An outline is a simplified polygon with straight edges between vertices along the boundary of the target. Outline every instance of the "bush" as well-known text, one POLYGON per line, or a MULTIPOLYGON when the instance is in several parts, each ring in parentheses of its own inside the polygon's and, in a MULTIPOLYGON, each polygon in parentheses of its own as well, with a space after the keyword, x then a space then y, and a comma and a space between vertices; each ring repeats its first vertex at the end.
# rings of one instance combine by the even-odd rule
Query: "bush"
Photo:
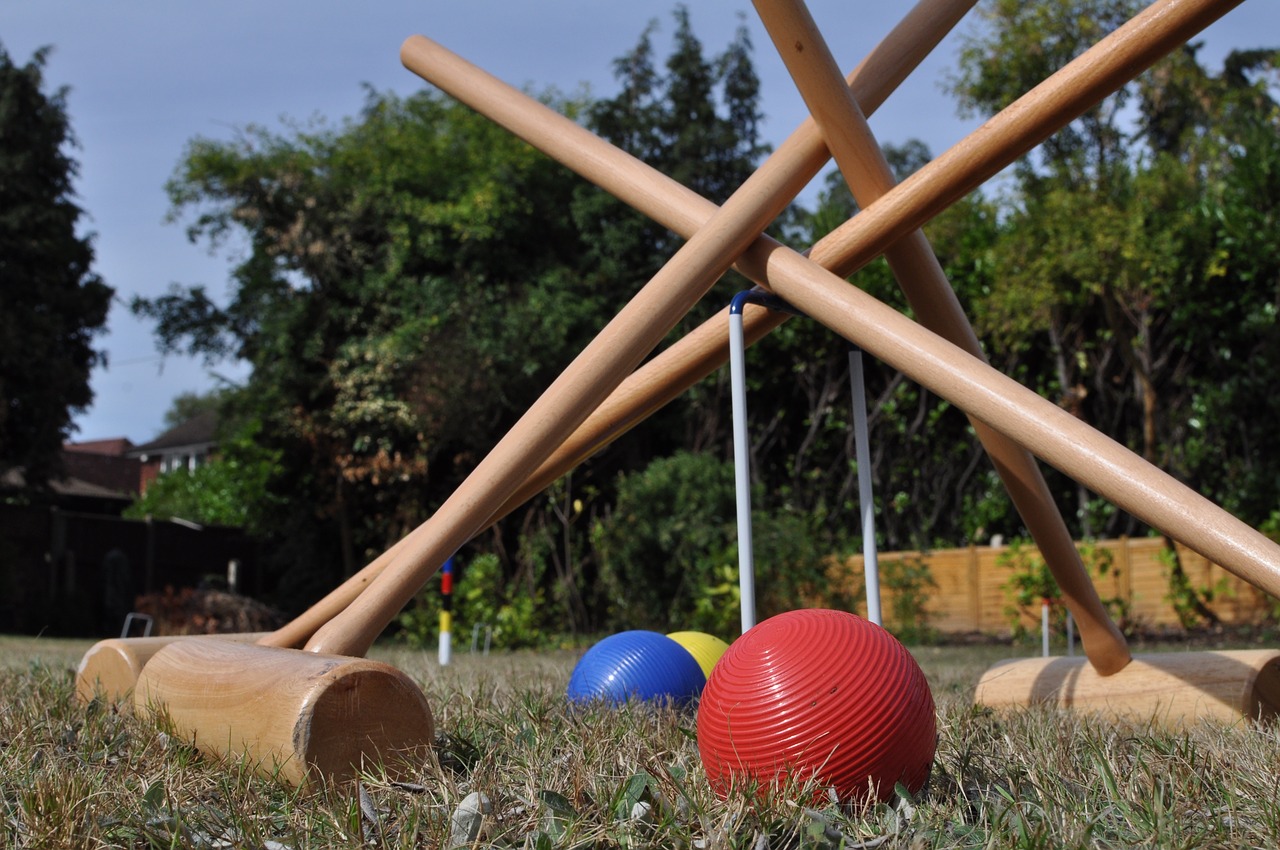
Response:
POLYGON ((654 461, 642 471, 620 477, 613 513, 593 526, 592 535, 613 629, 646 628, 665 632, 674 628, 693 628, 693 617, 706 590, 724 585, 726 564, 735 565, 736 545, 733 467, 708 455, 683 452, 654 461))
POLYGON ((848 583, 833 580, 830 574, 832 543, 822 531, 822 520, 819 515, 780 510, 776 511, 753 511, 753 543, 758 620, 797 608, 818 606, 848 610, 854 607, 858 597, 850 594, 848 583))
MULTIPOLYGON (((1033 546, 1023 541, 1016 541, 997 559, 997 564, 1014 571, 1003 587, 1011 602, 1004 611, 1016 640, 1030 636, 1027 622, 1040 623, 1042 602, 1046 599, 1055 600, 1061 598, 1058 585, 1046 563, 1033 546)), ((1111 549, 1082 542, 1076 545, 1087 573, 1097 587, 1099 578, 1117 573, 1111 549)), ((1121 597, 1101 598, 1109 614, 1123 631, 1130 628, 1128 604, 1121 597)), ((1053 631, 1059 633, 1065 631, 1066 611, 1063 605, 1052 605, 1050 626, 1053 631)))
MULTIPOLYGON (((592 539, 610 605, 612 629, 648 628, 660 631, 691 629, 724 636, 738 633, 740 619, 736 506, 732 464, 704 454, 681 453, 654 461, 646 469, 619 479, 617 500, 612 515, 594 525, 592 539)), ((835 590, 827 575, 827 557, 833 544, 821 530, 821 518, 788 510, 753 510, 753 548, 755 557, 757 620, 819 601, 835 608, 852 602, 835 590)))
POLYGON ((881 584, 889 599, 888 612, 881 612, 885 625, 903 644, 927 644, 937 641, 937 631, 929 625, 926 607, 930 590, 937 590, 937 584, 923 558, 917 557, 890 560, 879 565, 881 584))

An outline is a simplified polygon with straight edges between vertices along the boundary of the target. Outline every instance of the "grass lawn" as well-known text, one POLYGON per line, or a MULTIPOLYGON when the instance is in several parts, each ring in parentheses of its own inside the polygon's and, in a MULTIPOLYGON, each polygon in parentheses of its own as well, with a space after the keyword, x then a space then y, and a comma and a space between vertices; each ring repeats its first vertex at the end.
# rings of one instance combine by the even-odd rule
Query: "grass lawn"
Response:
POLYGON ((697 754, 693 711, 639 705, 566 711, 564 692, 575 653, 458 654, 450 668, 439 669, 433 654, 379 646, 374 655, 403 669, 423 685, 439 730, 434 758, 408 783, 368 774, 358 786, 300 792, 256 775, 244 765, 204 758, 151 723, 104 705, 79 706, 72 694, 71 673, 89 642, 0 637, 0 846, 7 847, 449 847, 549 848, 554 847, 810 848, 832 847, 1279 847, 1280 834, 1280 739, 1274 726, 1207 726, 1171 734, 1135 725, 1116 726, 1044 709, 998 715, 970 707, 973 686, 987 665, 1011 654, 1007 647, 923 647, 913 651, 929 679, 938 708, 938 748, 929 789, 920 801, 846 811, 809 805, 798 795, 781 794, 755 804, 744 798, 721 800, 710 791, 697 754), (474 791, 487 799, 484 818, 465 816, 474 791))
POLYGON ((90 639, 51 638, 0 635, 0 670, 9 671, 26 670, 34 663, 41 664, 56 668, 64 668, 74 671, 86 650, 94 643, 90 639))

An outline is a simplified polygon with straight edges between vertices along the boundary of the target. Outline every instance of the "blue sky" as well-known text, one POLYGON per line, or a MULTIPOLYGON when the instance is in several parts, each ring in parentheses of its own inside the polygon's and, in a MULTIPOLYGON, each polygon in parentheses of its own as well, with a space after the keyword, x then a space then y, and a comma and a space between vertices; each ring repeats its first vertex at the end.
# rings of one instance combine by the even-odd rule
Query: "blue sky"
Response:
MULTIPOLYGON (((675 0, 549 0, 379 0, 370 4, 329 0, 230 0, 202 4, 160 0, 5 0, 0 5, 0 41, 16 63, 24 63, 41 45, 55 48, 45 67, 49 86, 69 86, 69 109, 79 148, 78 201, 87 213, 84 229, 95 233, 96 269, 118 293, 106 334, 97 340, 110 362, 92 375, 96 401, 77 421, 80 440, 125 436, 140 444, 158 435, 169 402, 180 393, 206 391, 221 379, 243 379, 244 369, 228 362, 208 367, 193 358, 158 357, 149 326, 133 318, 123 304, 133 296, 162 294, 171 283, 204 284, 214 296, 223 294, 234 257, 186 242, 183 224, 166 223, 167 200, 162 188, 191 138, 231 139, 238 127, 322 118, 334 124, 360 110, 364 85, 408 95, 425 85, 398 63, 398 47, 407 36, 421 32, 513 85, 576 91, 584 85, 601 97, 614 92, 611 61, 632 47, 648 21, 659 21, 659 53, 664 56, 675 0)), ((940 153, 977 125, 960 119, 941 86, 955 59, 955 37, 942 45, 870 121, 881 142, 899 143, 916 136, 940 153)), ((767 138, 777 144, 805 117, 801 101, 747 0, 695 0, 689 3, 694 29, 709 54, 720 51, 744 19, 753 34, 767 138)), ((809 6, 843 68, 852 68, 911 6, 899 0, 813 0, 809 6)), ((1214 67, 1230 48, 1280 45, 1280 2, 1248 0, 1204 34, 1204 60, 1214 67)))

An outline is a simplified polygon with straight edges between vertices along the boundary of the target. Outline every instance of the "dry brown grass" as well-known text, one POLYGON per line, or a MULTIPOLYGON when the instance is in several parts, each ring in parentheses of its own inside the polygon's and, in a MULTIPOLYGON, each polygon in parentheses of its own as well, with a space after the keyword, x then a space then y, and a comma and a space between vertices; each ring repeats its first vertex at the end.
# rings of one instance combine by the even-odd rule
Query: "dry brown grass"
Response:
POLYGON ((1174 735, 1138 726, 1117 727, 1062 713, 1034 710, 999 716, 970 708, 971 690, 981 671, 1008 651, 999 647, 918 649, 915 654, 929 677, 939 709, 939 747, 929 794, 921 801, 854 812, 807 809, 785 793, 754 806, 744 799, 719 800, 708 789, 696 751, 693 711, 639 705, 569 710, 562 695, 575 657, 568 653, 460 655, 444 670, 428 654, 381 647, 377 654, 415 676, 427 692, 441 731, 434 757, 409 783, 393 783, 372 772, 356 787, 307 792, 283 787, 240 764, 208 760, 149 724, 104 705, 80 706, 72 696, 71 673, 85 642, 0 640, 0 845, 7 847, 448 847, 455 833, 454 816, 471 794, 489 801, 473 846, 510 848, 593 847, 781 848, 820 847, 1280 847, 1280 737, 1274 727, 1205 727, 1174 735))

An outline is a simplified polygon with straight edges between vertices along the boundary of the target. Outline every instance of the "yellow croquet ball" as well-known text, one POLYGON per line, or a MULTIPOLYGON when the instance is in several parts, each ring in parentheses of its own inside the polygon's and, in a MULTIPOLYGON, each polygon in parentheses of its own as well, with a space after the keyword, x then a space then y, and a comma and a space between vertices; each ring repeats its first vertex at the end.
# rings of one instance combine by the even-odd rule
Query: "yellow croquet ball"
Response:
POLYGON ((710 677, 713 668, 728 648, 728 644, 716 637, 706 633, 694 631, 680 631, 666 635, 671 639, 678 643, 690 653, 698 663, 706 677, 710 677))

